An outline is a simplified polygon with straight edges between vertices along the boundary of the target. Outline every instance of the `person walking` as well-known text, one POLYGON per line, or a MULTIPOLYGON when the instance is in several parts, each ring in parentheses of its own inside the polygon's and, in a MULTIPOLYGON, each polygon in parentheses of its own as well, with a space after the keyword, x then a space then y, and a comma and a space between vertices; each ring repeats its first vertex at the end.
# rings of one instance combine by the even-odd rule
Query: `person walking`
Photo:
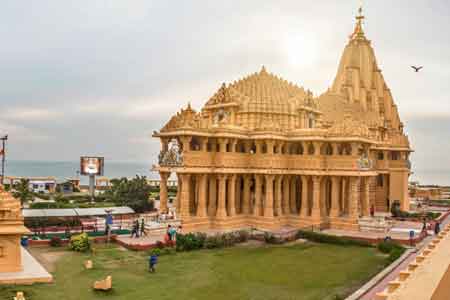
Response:
POLYGON ((169 230, 169 235, 171 242, 174 242, 176 238, 177 232, 177 230, 173 227, 172 226, 169 230))
POLYGON ((136 234, 136 238, 139 238, 140 234, 139 236, 139 221, 137 218, 135 221, 135 228, 136 234))
POLYGON ((440 231, 440 223, 437 221, 435 225, 435 228, 434 229, 435 235, 438 235, 440 231))
POLYGON ((147 233, 145 231, 145 222, 144 218, 141 219, 140 230, 140 235, 142 236, 146 235, 144 236, 147 236, 147 233))
POLYGON ((149 272, 154 273, 156 271, 155 267, 158 261, 158 256, 154 253, 152 253, 149 258, 149 272))
POLYGON ((133 222, 131 233, 131 234, 130 238, 134 238, 132 237, 137 236, 137 232, 138 228, 136 226, 136 222, 133 222))

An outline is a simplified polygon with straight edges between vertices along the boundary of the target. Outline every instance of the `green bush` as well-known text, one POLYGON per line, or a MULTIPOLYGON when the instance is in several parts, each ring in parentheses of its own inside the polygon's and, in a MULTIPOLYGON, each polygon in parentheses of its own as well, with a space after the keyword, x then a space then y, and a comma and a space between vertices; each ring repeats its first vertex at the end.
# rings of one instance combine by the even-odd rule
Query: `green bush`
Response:
POLYGON ((236 242, 239 243, 247 242, 248 241, 250 237, 250 233, 248 231, 244 230, 240 230, 240 231, 235 232, 236 238, 236 242))
POLYGON ((389 254, 388 260, 389 262, 393 262, 402 256, 406 249, 404 247, 401 247, 397 248, 393 248, 391 252, 389 254))
POLYGON ((267 232, 265 232, 264 235, 264 239, 267 244, 277 244, 278 242, 277 238, 271 233, 267 232))
POLYGON ((391 241, 383 241, 377 245, 377 249, 381 252, 387 254, 389 254, 388 260, 389 264, 397 259, 404 253, 405 249, 402 245, 396 243, 391 241))
POLYGON ((186 234, 177 234, 176 239, 176 250, 179 251, 188 251, 200 249, 204 247, 205 242, 206 238, 206 234, 202 233, 190 233, 186 234))
POLYGON ((81 252, 85 252, 89 250, 90 250, 90 243, 88 235, 85 233, 80 233, 82 234, 72 236, 70 239, 70 241, 69 248, 74 251, 81 252))
POLYGON ((397 248, 402 247, 396 243, 392 241, 383 241, 377 245, 377 249, 381 252, 387 254, 391 252, 394 248, 397 248))
POLYGON ((153 248, 152 250, 151 248, 149 255, 154 256, 152 255, 160 256, 161 254, 161 249, 159 248, 153 248))
POLYGON ((365 241, 356 240, 343 237, 336 236, 319 233, 310 231, 299 230, 296 237, 304 239, 315 242, 322 243, 334 244, 346 246, 352 246, 373 247, 369 242, 365 241))

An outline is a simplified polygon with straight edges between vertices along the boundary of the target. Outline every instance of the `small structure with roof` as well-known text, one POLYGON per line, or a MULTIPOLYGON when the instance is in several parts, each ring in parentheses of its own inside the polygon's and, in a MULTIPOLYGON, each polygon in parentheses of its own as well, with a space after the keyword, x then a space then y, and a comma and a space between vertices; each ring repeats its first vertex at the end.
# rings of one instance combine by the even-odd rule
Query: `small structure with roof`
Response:
POLYGON ((25 250, 21 246, 20 242, 22 235, 29 234, 29 230, 24 225, 20 201, 16 199, 9 193, 4 190, 3 186, 0 185, 0 284, 30 284, 36 282, 52 282, 52 276, 25 250))

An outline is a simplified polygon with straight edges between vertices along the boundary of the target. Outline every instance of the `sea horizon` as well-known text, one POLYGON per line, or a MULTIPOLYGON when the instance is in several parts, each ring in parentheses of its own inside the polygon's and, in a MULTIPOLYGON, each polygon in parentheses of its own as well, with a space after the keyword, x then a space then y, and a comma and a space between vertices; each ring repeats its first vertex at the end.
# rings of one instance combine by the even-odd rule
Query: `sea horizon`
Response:
MULTIPOLYGON (((79 171, 79 161, 60 161, 38 160, 8 160, 6 163, 5 176, 34 177, 54 177, 59 181, 63 181, 64 179, 79 176, 76 171, 79 171)), ((104 177, 110 178, 133 177, 137 175, 146 177, 152 179, 159 179, 159 173, 151 171, 152 163, 140 161, 111 161, 105 160, 104 177)), ((431 185, 450 186, 450 169, 414 169, 408 181, 417 181, 423 185, 431 185)), ((88 181, 87 176, 80 176, 83 183, 88 181)))

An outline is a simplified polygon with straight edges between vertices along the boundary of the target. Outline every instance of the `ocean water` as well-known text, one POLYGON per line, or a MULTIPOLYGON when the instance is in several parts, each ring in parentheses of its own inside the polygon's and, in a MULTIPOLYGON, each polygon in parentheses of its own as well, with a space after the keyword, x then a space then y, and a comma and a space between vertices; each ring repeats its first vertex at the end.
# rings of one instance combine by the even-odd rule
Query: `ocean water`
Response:
MULTIPOLYGON (((77 176, 77 173, 80 169, 80 163, 77 161, 64 162, 42 161, 21 161, 11 160, 6 163, 5 174, 7 176, 38 177, 41 176, 52 176, 57 178, 57 180, 63 181, 64 179, 77 176)), ((137 176, 135 175, 145 176, 152 179, 158 179, 159 177, 156 172, 150 172, 151 164, 147 163, 123 162, 115 162, 105 161, 104 176, 109 178, 132 177, 137 176)), ((80 176, 82 183, 88 183, 88 176, 80 176)))
MULTIPOLYGON (((7 162, 5 175, 30 177, 41 176, 52 176, 62 181, 66 178, 75 177, 79 168, 79 162, 76 161, 70 162, 36 161, 18 161, 12 160, 7 162)), ((105 161, 105 176, 109 178, 129 177, 133 177, 137 175, 145 176, 151 179, 159 179, 159 175, 155 172, 150 171, 151 167, 151 163, 125 162, 117 162, 105 161)), ((410 178, 411 181, 418 181, 422 184, 433 184, 450 186, 450 170, 443 169, 439 170, 418 170, 416 168, 410 178)), ((87 183, 89 179, 85 176, 81 176, 82 183, 87 183)))

